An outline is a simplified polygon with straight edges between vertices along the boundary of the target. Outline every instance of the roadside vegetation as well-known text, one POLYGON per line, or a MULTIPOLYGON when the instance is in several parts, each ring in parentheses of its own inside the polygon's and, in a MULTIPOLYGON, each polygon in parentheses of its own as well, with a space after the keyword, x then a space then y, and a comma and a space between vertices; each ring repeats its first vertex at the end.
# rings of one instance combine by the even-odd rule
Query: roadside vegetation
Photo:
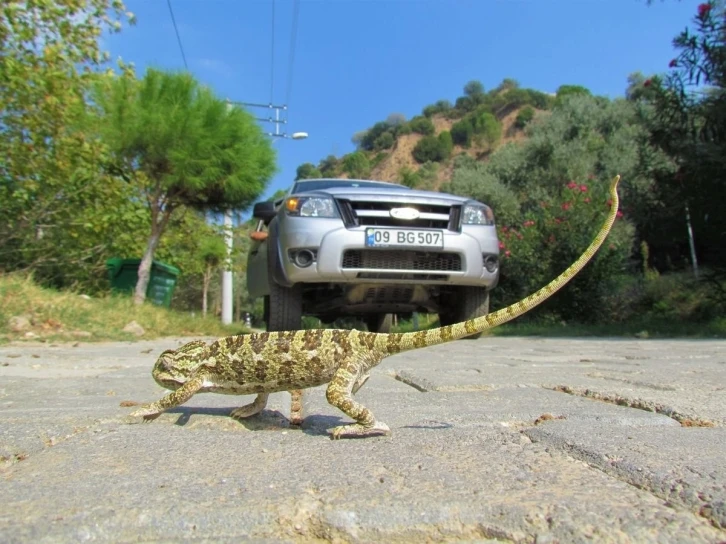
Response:
MULTIPOLYGON (((135 320, 150 335, 220 335, 241 330, 219 326, 221 268, 234 267, 236 322, 248 311, 258 327, 262 303, 246 296, 245 265, 251 221, 234 228, 235 251, 229 264, 221 241, 220 212, 246 210, 264 191, 276 168, 273 147, 249 114, 228 104, 188 73, 151 70, 138 74, 132 64, 111 64, 98 43, 102 32, 119 32, 135 19, 118 0, 51 0, 47 2, 11 2, 0 13, 0 158, 0 339, 33 338, 128 339, 123 327, 135 320), (181 269, 170 311, 144 303, 149 269, 154 259, 181 269), (114 257, 143 259, 134 298, 112 295, 105 262, 114 257)), ((553 94, 522 87, 510 77, 488 91, 477 79, 464 84, 461 97, 435 101, 410 119, 396 112, 353 136, 354 152, 299 165, 297 179, 340 176, 385 179, 411 187, 447 191, 483 200, 494 208, 501 245, 502 277, 492 296, 492 310, 502 308, 541 287, 568 266, 586 246, 608 211, 607 183, 621 173, 621 214, 607 243, 584 271, 550 301, 493 334, 570 334, 687 335, 722 335, 726 303, 726 220, 720 201, 726 179, 726 81, 726 14, 722 0, 699 4, 687 30, 674 38, 675 57, 660 75, 630 74, 622 98, 599 97, 580 85, 562 84, 553 94)), ((426 316, 421 326, 433 326, 437 316, 426 316)))

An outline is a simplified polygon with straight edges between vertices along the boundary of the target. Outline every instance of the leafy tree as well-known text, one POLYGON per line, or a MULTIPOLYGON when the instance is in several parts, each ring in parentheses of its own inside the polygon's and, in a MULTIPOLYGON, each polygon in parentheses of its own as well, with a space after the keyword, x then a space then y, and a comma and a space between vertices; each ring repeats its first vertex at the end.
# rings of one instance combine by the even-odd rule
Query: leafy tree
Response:
POLYGON ((408 124, 413 132, 424 135, 430 135, 434 134, 435 130, 434 124, 429 118, 420 116, 415 116, 408 124))
POLYGON ((453 142, 451 134, 449 131, 443 131, 438 135, 439 147, 439 152, 440 160, 445 160, 449 158, 453 149, 453 142))
POLYGON ((401 113, 392 113, 387 117, 385 122, 391 127, 397 127, 402 125, 406 123, 406 116, 401 113))
POLYGON ((395 140, 393 134, 389 131, 382 133, 375 141, 374 144, 374 150, 378 151, 380 150, 389 149, 394 146, 395 140))
POLYGON ((591 96, 591 92, 586 88, 582 86, 578 85, 562 85, 557 89, 556 96, 555 105, 559 106, 570 97, 575 95, 582 96, 591 96))
POLYGON ((502 128, 501 124, 494 115, 486 111, 478 111, 471 118, 471 123, 474 133, 481 142, 485 142, 490 148, 495 146, 501 137, 502 132, 502 128))
POLYGON ((153 256, 173 212, 183 207, 202 210, 222 211, 247 207, 260 195, 275 170, 275 155, 270 143, 249 113, 239 108, 229 109, 226 103, 186 73, 166 73, 150 68, 141 81, 128 76, 108 76, 97 86, 94 98, 103 117, 103 135, 114 156, 115 164, 138 190, 149 208, 151 218, 150 233, 139 269, 134 299, 137 304, 144 302, 153 256))
POLYGON ((80 282, 85 287, 98 287, 98 277, 102 278, 104 256, 109 247, 119 243, 114 236, 123 231, 123 222, 127 220, 126 231, 134 231, 137 211, 121 181, 102 172, 105 150, 86 115, 86 94, 106 58, 99 48, 98 36, 105 30, 118 31, 125 19, 123 3, 106 0, 49 0, 44 2, 4 2, 0 14, 0 198, 0 270, 28 269, 34 272, 36 279, 59 286, 80 282))
POLYGON ((338 173, 339 160, 333 155, 329 155, 319 163, 318 167, 321 173, 321 177, 326 178, 334 178, 338 173))
POLYGON ((520 86, 518 81, 514 79, 510 78, 504 78, 494 91, 496 95, 501 92, 515 89, 519 89, 520 86))
POLYGON ((453 143, 468 148, 471 144, 473 133, 473 128, 470 119, 462 119, 452 125, 451 132, 453 143))
POLYGON ((366 155, 363 152, 357 151, 345 156, 342 161, 343 171, 349 174, 350 178, 365 178, 370 172, 370 162, 366 155))
POLYGON ((304 163, 297 167, 295 181, 303 179, 310 179, 321 178, 322 174, 320 170, 312 163, 304 163))
POLYGON ((485 91, 484 87, 482 83, 476 80, 471 80, 465 85, 463 89, 465 96, 475 98, 483 96, 485 91))
POLYGON ((446 100, 440 100, 433 104, 425 107, 422 112, 425 117, 430 117, 436 114, 449 112, 453 107, 450 101, 446 100))
POLYGON ((519 111, 515 120, 515 126, 520 129, 522 129, 534 118, 535 114, 535 110, 530 106, 526 106, 519 111))
POLYGON ((426 136, 421 139, 412 150, 412 154, 415 160, 422 164, 429 161, 436 162, 443 160, 449 157, 453 146, 450 133, 445 131, 442 137, 437 137, 433 135, 426 136))

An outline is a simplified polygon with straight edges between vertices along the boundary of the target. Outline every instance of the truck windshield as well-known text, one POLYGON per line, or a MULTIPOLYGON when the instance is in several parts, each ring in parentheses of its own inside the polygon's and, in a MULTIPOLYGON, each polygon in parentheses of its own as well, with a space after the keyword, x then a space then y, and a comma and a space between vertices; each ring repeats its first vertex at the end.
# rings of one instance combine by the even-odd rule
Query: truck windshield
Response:
POLYGON ((326 179, 324 180, 316 180, 295 182, 291 190, 291 194, 295 194, 303 192, 329 189, 333 187, 358 187, 388 189, 409 189, 406 186, 381 182, 372 181, 368 181, 337 179, 326 179))

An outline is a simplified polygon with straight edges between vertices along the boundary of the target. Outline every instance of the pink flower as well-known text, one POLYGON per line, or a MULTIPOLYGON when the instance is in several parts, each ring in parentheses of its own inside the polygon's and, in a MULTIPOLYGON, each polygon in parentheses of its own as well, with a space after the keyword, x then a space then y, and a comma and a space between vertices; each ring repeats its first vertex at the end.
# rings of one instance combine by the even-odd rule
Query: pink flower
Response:
POLYGON ((572 181, 571 182, 567 184, 567 188, 571 189, 575 189, 579 186, 578 185, 576 182, 572 181))
POLYGON ((669 63, 668 67, 672 68, 676 67, 678 63, 677 64, 677 59, 672 59, 669 63))
POLYGON ((582 184, 581 186, 580 184, 580 191, 583 192, 587 192, 588 188, 586 185, 582 184))
POLYGON ((616 215, 617 215, 618 219, 619 218, 623 217, 623 212, 619 210, 618 210, 616 215))
POLYGON ((506 257, 510 257, 511 255, 511 253, 508 249, 506 252, 505 250, 505 255, 506 257))
POLYGON ((527 221, 526 220, 523 224, 524 227, 529 227, 534 225, 536 221, 530 220, 527 221))
POLYGON ((499 249, 503 249, 505 248, 505 244, 501 241, 499 241, 499 249))
POLYGON ((712 7, 710 3, 703 3, 698 6, 698 16, 701 18, 705 18, 709 13, 712 7))
POLYGON ((652 84, 652 80, 650 78, 648 79, 647 79, 643 82, 643 86, 647 88, 648 87, 652 84))
POLYGON ((507 232, 508 228, 509 227, 503 226, 501 230, 503 231, 501 232, 507 232))
POLYGON ((571 203, 570 202, 566 202, 562 204, 561 208, 566 211, 570 209, 571 205, 571 203))
POLYGON ((587 196, 584 200, 585 203, 588 203, 592 200, 588 197, 587 196))

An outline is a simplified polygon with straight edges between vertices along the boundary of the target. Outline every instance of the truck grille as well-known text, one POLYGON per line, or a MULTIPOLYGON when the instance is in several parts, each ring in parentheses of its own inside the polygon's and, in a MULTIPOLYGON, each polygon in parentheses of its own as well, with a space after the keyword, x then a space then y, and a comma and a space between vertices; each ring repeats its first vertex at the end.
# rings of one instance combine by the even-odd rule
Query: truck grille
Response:
POLYGON ((338 203, 346 227, 363 226, 378 226, 435 229, 447 229, 458 232, 460 228, 460 206, 391 202, 365 201, 356 201, 339 199, 338 203), (420 217, 414 220, 407 220, 397 219, 390 216, 390 210, 399 207, 414 207, 419 211, 420 217))
POLYGON ((355 268, 390 270, 433 271, 462 271, 461 255, 455 253, 437 252, 404 251, 400 250, 346 250, 343 255, 342 268, 347 269, 357 269, 355 268))

